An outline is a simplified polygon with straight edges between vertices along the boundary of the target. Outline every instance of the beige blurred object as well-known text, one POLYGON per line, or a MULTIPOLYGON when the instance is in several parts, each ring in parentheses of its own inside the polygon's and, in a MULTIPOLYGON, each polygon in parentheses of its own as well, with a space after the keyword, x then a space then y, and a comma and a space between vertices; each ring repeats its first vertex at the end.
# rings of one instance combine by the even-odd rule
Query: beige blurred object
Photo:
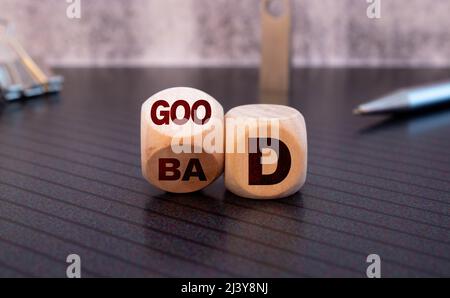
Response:
POLYGON ((282 105, 260 104, 238 106, 232 109, 225 115, 226 129, 225 180, 226 189, 242 197, 256 199, 277 199, 291 195, 298 191, 305 183, 307 171, 307 135, 305 122, 301 113, 294 108, 282 105))
POLYGON ((261 51, 260 82, 260 98, 262 103, 276 103, 281 104, 287 102, 289 92, 290 78, 291 50, 291 0, 261 0, 261 26, 262 30, 261 51))
POLYGON ((222 106, 214 98, 202 91, 196 89, 184 87, 177 87, 164 90, 152 96, 142 105, 141 116, 141 159, 143 176, 153 185, 165 191, 176 193, 186 193, 200 190, 211 183, 222 174, 224 163, 224 129, 223 124, 224 112, 222 106))

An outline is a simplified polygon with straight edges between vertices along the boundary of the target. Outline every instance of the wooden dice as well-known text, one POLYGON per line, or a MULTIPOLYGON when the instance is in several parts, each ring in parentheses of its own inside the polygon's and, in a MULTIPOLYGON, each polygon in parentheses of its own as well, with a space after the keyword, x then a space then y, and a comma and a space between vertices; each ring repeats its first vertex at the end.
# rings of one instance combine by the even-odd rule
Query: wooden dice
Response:
POLYGON ((225 117, 222 106, 211 96, 199 90, 183 87, 164 90, 152 96, 142 105, 141 118, 141 159, 143 176, 153 185, 168 192, 185 193, 196 191, 204 188, 222 174, 225 165, 225 187, 238 196, 255 199, 270 199, 286 197, 298 191, 305 182, 307 166, 307 141, 304 117, 296 110, 290 107, 279 105, 260 104, 239 106, 230 110, 225 117))
POLYGON ((307 139, 305 122, 303 116, 296 110, 288 106, 259 104, 240 106, 232 109, 225 115, 226 139, 225 170, 225 185, 228 190, 239 196, 254 199, 270 199, 286 197, 298 191, 305 182, 307 167, 307 139))
POLYGON ((199 90, 183 87, 178 87, 164 90, 152 96, 142 105, 141 114, 141 162, 143 176, 153 185, 163 190, 178 193, 185 193, 199 190, 207 186, 222 174, 224 161, 224 127, 223 122, 224 114, 222 106, 211 96, 199 90))

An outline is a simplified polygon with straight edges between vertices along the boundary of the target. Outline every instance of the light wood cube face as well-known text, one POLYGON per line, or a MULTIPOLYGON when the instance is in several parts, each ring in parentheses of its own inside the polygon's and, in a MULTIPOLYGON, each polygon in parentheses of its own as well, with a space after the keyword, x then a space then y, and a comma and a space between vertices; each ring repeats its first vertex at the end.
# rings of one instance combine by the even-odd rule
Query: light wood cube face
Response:
POLYGON ((199 190, 207 186, 223 173, 224 161, 224 127, 223 123, 224 115, 222 106, 212 97, 206 93, 196 89, 184 87, 179 87, 164 90, 152 96, 142 105, 141 114, 141 163, 143 176, 153 185, 165 191, 177 193, 186 193, 199 190))
POLYGON ((276 105, 257 104, 240 106, 232 109, 225 115, 226 143, 225 166, 225 185, 228 190, 239 196, 254 199, 271 199, 282 198, 294 194, 304 185, 306 179, 307 165, 307 136, 304 118, 298 111, 291 107, 276 105))

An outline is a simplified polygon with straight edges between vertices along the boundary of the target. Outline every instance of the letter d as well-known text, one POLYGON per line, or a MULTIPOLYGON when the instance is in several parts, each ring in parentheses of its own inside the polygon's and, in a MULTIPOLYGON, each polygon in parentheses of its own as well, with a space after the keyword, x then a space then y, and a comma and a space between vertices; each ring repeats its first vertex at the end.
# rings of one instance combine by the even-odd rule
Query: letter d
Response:
POLYGON ((248 143, 249 148, 257 148, 256 153, 249 153, 248 161, 249 175, 249 185, 273 185, 282 182, 286 178, 290 171, 291 165, 291 157, 289 149, 285 143, 280 140, 278 140, 271 138, 267 138, 265 142, 261 142, 259 138, 249 138, 248 143), (261 149, 266 148, 270 148, 272 142, 278 141, 278 159, 276 171, 271 174, 263 175, 263 166, 261 161, 262 155, 261 149), (262 146, 263 143, 267 145, 262 146))

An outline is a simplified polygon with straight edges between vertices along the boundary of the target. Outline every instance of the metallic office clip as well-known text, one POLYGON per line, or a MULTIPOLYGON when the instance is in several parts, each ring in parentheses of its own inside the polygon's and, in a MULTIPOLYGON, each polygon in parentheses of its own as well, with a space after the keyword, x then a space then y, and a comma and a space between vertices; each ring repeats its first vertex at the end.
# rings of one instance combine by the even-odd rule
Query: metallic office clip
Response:
POLYGON ((21 85, 14 82, 12 77, 11 76, 11 71, 7 68, 9 67, 8 65, 4 63, 0 63, 0 99, 3 98, 7 101, 10 101, 15 100, 21 98, 23 89, 21 85))
POLYGON ((28 54, 22 46, 14 36, 11 25, 7 21, 0 20, 0 97, 7 101, 12 101, 24 97, 32 97, 41 95, 47 93, 59 92, 62 88, 63 80, 62 76, 47 75, 50 73, 42 70, 28 54))
POLYGON ((290 82, 291 46, 291 0, 261 0, 261 24, 262 30, 261 53, 260 84, 260 94, 262 102, 271 103, 287 103, 290 82))

